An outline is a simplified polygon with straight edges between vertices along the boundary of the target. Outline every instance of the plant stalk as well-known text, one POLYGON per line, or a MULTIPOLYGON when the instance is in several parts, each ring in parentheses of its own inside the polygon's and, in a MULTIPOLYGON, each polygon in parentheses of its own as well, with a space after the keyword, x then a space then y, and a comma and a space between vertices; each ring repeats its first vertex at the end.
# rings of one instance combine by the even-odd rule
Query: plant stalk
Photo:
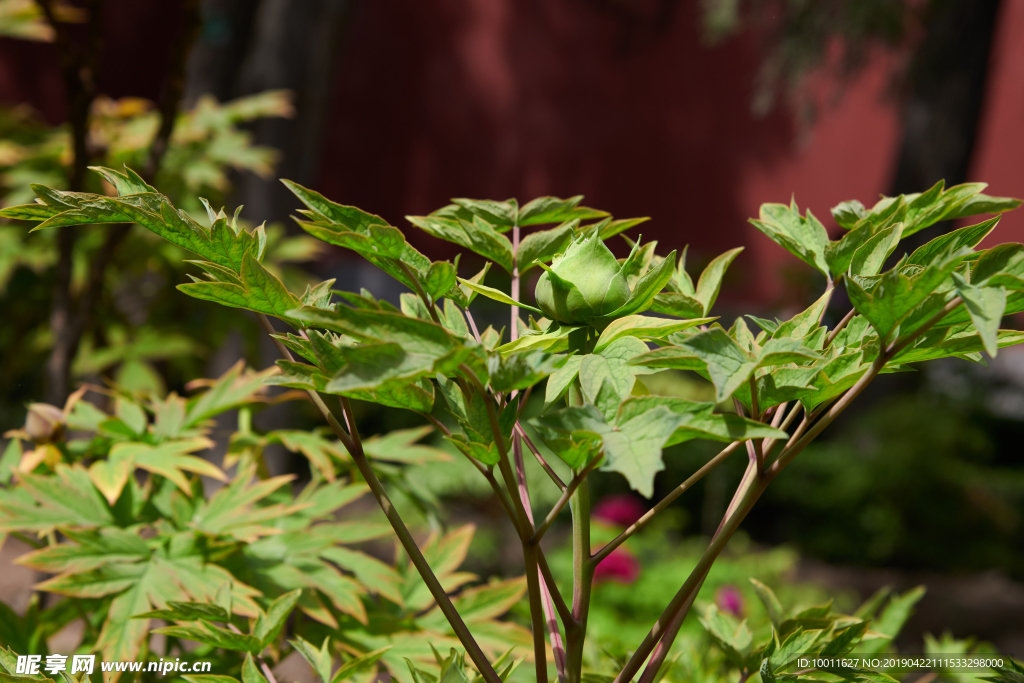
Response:
MULTIPOLYGON (((308 390, 308 394, 333 431, 349 452, 396 535, 427 587, 475 666, 487 683, 502 683, 500 679, 437 579, 398 512, 394 507, 368 461, 362 448, 347 399, 342 400, 346 420, 353 429, 351 436, 340 423, 316 391, 308 390)), ((289 361, 294 361, 294 357, 282 341, 274 336, 276 332, 266 314, 257 313, 257 317, 282 356, 289 361)))

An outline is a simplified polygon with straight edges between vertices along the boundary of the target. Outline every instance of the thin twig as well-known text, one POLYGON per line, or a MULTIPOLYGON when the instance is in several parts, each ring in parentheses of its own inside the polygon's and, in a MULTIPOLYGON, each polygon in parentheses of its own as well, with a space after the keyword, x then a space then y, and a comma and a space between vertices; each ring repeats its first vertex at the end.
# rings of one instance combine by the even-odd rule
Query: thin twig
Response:
POLYGON ((535 458, 542 467, 552 481, 563 491, 566 489, 566 485, 554 471, 527 435, 521 425, 517 423, 516 426, 517 431, 533 454, 535 458))
POLYGON ((823 348, 828 348, 838 334, 852 319, 857 313, 856 309, 851 308, 851 309, 844 317, 829 333, 823 345, 823 348))
POLYGON ((592 556, 594 562, 599 563, 632 535, 643 528, 659 513, 676 500, 679 496, 722 462, 739 447, 742 442, 736 441, 727 446, 690 477, 662 499, 659 503, 621 533, 613 540, 592 556))
POLYGON ((599 463, 602 458, 599 457, 594 459, 583 468, 571 481, 542 523, 535 531, 530 543, 537 544, 541 539, 562 510, 578 487, 589 474, 599 463))
POLYGON ((545 556, 542 552, 538 558, 539 569, 544 580, 549 589, 549 593, 553 597, 558 614, 563 624, 567 630, 576 625, 576 621, 572 615, 571 611, 558 590, 545 556))
POLYGON ((469 324, 472 333, 477 342, 481 342, 482 340, 476 324, 474 319, 467 305, 467 307, 463 311, 469 324))

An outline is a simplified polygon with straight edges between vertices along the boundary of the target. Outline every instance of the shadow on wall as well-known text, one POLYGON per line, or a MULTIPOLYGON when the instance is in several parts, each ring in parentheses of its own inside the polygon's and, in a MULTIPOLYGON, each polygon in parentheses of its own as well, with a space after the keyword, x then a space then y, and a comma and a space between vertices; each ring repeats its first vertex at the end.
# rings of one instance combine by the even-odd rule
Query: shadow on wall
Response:
MULTIPOLYGON (((504 0, 449 0, 437 3, 380 0, 356 5, 337 78, 321 165, 319 188, 330 197, 378 213, 399 226, 404 214, 422 214, 444 205, 451 196, 494 197, 586 194, 588 203, 623 217, 649 215, 656 219, 642 232, 675 245, 693 241, 709 254, 742 244, 747 215, 737 195, 739 169, 751 160, 767 164, 791 147, 793 134, 787 113, 779 111, 757 121, 749 114, 757 52, 749 36, 709 50, 700 43, 696 2, 677 2, 677 11, 659 21, 628 21, 603 11, 598 0, 560 0, 545 3, 504 0)), ((413 237, 421 247, 430 245, 429 238, 413 237)))

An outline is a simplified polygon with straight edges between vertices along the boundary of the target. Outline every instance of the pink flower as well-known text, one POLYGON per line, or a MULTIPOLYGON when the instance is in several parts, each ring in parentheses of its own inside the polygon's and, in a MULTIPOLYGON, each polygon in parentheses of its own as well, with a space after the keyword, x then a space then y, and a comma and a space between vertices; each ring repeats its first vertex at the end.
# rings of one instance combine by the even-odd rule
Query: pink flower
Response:
POLYGON ((594 507, 592 513, 594 518, 607 524, 618 526, 627 527, 636 522, 647 510, 646 506, 632 494, 617 494, 602 498, 594 507))
POLYGON ((611 580, 626 584, 632 583, 638 578, 640 571, 640 564, 636 558, 623 548, 617 548, 598 564, 595 570, 594 581, 599 582, 605 580, 611 580))
POLYGON ((743 617, 743 599, 738 589, 730 585, 724 585, 717 591, 715 601, 718 608, 735 616, 739 617, 743 617))

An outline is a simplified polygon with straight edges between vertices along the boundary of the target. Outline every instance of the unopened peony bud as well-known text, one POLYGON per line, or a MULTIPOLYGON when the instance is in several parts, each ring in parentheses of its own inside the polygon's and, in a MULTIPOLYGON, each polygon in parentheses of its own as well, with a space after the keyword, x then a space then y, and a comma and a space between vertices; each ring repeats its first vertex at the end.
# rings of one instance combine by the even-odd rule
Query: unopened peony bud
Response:
POLYGON ((623 268, 612 253, 598 236, 582 237, 575 239, 563 254, 553 260, 550 268, 541 275, 535 291, 537 303, 546 316, 559 322, 574 325, 586 324, 593 319, 611 313, 625 304, 630 299, 630 290, 622 272, 623 268))

